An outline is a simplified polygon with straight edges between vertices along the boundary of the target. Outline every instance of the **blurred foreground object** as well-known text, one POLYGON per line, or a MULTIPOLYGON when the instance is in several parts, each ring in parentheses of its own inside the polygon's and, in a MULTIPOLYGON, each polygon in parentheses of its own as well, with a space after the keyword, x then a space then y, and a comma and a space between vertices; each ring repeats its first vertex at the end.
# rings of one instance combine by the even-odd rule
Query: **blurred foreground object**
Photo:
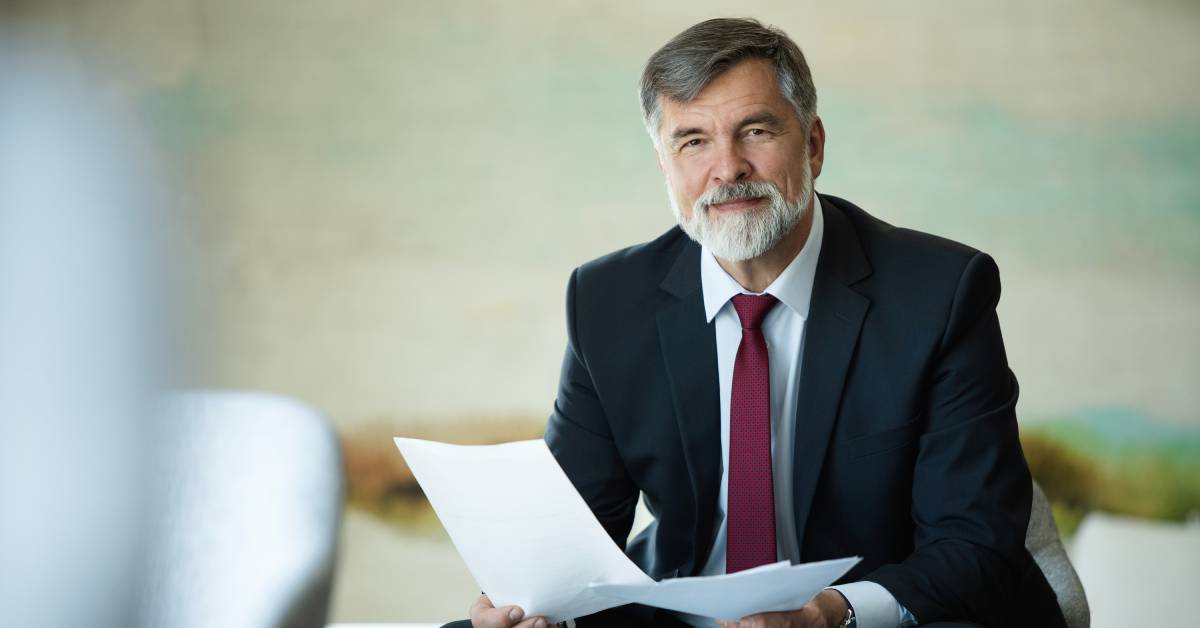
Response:
POLYGON ((1200 520, 1195 519, 1179 524, 1092 512, 1084 519, 1071 543, 1071 554, 1091 603, 1094 628, 1143 626, 1195 625, 1188 619, 1195 614, 1189 607, 1200 582, 1200 520))
POLYGON ((72 53, 38 44, 31 35, 0 19, 0 625, 31 628, 223 627, 324 626, 341 504, 341 467, 336 438, 323 417, 297 402, 261 394, 196 392, 160 397, 177 376, 176 354, 197 361, 195 351, 185 351, 173 310, 182 310, 178 242, 171 241, 175 208, 167 206, 169 173, 162 173, 123 103, 121 91, 72 53))
POLYGON ((341 462, 337 438, 325 419, 307 406, 283 397, 251 392, 198 391, 172 394, 163 405, 156 433, 160 448, 154 466, 155 496, 149 509, 154 526, 141 622, 145 626, 248 628, 324 627, 329 602, 342 500, 341 462))
POLYGON ((138 580, 143 470, 148 402, 170 369, 161 354, 166 334, 162 273, 169 266, 155 247, 159 234, 147 164, 132 141, 136 134, 97 95, 70 61, 18 37, 0 23, 0 606, 0 624, 26 627, 129 626, 138 580))

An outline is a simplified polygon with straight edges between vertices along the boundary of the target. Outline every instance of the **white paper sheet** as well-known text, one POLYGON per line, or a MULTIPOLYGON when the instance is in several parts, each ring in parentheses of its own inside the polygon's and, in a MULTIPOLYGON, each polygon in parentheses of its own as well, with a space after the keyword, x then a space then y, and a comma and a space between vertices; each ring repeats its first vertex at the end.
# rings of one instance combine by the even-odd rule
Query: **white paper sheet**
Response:
POLYGON ((856 564, 858 557, 791 566, 785 561, 733 574, 652 581, 612 541, 540 439, 487 446, 461 446, 397 437, 396 443, 477 583, 497 606, 516 604, 525 610, 527 616, 542 615, 555 622, 634 602, 711 618, 737 619, 750 613, 797 609, 856 564))
POLYGON ((703 617, 735 620, 754 613, 793 610, 800 608, 819 592, 844 574, 858 562, 861 558, 851 557, 833 560, 793 565, 783 561, 732 574, 671 579, 649 584, 592 583, 590 588, 605 596, 682 612, 703 617))
POLYGON ((653 580, 643 573, 612 541, 540 439, 489 446, 460 446, 396 437, 396 443, 474 578, 496 606, 519 605, 528 616, 543 615, 554 623, 627 603, 621 600, 609 598, 586 587, 591 582, 653 584, 653 580))

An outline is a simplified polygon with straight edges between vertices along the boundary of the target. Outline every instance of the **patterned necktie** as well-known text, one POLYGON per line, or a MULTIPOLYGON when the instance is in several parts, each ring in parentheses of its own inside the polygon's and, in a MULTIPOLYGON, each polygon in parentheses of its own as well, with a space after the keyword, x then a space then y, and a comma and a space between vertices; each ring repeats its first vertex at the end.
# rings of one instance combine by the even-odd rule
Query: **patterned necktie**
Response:
POLYGON ((760 325, 778 300, 770 295, 742 295, 733 296, 732 301, 741 322, 742 336, 735 359, 730 406, 726 573, 732 573, 777 561, 771 446, 771 407, 768 350, 760 325))

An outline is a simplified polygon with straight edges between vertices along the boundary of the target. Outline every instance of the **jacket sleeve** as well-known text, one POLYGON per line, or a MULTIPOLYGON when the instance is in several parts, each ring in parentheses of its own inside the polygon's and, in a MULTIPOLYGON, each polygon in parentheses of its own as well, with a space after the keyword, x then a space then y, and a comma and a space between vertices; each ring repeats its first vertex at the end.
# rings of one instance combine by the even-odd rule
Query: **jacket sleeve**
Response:
POLYGON ((1019 443, 1015 409, 1018 393, 1017 382, 1008 367, 996 311, 1000 293, 999 272, 991 257, 978 252, 966 265, 958 283, 938 351, 927 379, 926 428, 920 439, 912 487, 912 514, 914 525, 914 551, 902 563, 885 565, 864 578, 882 585, 922 623, 968 619, 988 625, 1010 625, 1025 560, 1024 540, 1031 502, 1031 478, 1019 443))
POLYGON ((620 457, 583 351, 577 306, 578 268, 568 281, 566 311, 568 343, 563 360, 557 397, 545 431, 545 441, 561 467, 610 536, 623 550, 632 524, 639 491, 630 478, 620 457))

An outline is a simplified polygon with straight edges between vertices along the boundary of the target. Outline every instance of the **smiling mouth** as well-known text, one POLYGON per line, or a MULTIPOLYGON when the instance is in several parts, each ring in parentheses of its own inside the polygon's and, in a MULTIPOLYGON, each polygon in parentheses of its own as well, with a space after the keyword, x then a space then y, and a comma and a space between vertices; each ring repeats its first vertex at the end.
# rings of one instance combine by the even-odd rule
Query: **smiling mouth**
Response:
POLYGON ((745 211, 756 208, 763 203, 766 199, 762 196, 735 200, 722 203, 709 205, 710 208, 720 213, 745 211))

